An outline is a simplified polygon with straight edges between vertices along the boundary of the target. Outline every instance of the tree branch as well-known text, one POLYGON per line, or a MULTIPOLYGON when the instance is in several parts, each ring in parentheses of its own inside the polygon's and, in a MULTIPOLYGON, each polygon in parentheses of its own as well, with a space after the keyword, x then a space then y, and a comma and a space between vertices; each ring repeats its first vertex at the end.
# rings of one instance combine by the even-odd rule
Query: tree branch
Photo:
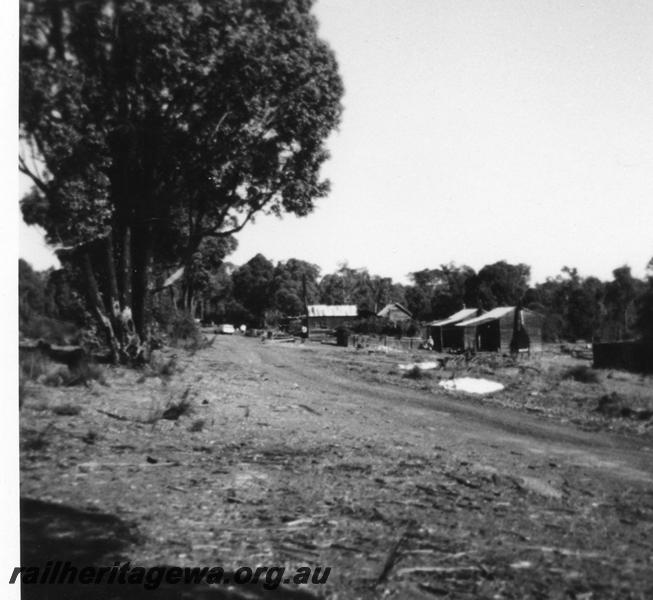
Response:
POLYGON ((219 231, 215 228, 206 230, 202 233, 202 237, 225 237, 237 233, 242 230, 247 223, 251 220, 254 215, 261 210, 271 201, 275 193, 274 191, 268 193, 264 200, 258 203, 251 208, 241 223, 230 229, 223 231, 219 231))
POLYGON ((19 156, 19 169, 23 174, 27 175, 40 190, 47 195, 50 190, 47 184, 44 182, 35 174, 29 169, 23 157, 19 156))

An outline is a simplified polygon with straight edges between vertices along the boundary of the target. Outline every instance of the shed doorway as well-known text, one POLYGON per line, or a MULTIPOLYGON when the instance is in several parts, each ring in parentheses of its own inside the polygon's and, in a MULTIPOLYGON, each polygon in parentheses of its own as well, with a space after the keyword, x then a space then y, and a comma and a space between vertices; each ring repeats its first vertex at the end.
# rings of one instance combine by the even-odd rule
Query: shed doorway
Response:
POLYGON ((500 350, 500 328, 498 320, 494 320, 487 323, 483 323, 477 327, 477 349, 480 351, 487 351, 492 352, 500 350))

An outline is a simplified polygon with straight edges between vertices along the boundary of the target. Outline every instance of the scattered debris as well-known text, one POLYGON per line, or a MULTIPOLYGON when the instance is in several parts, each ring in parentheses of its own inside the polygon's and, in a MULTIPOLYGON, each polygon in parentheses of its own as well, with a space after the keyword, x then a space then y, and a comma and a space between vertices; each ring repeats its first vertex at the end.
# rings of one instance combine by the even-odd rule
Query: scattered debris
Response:
POLYGON ((460 378, 455 378, 439 382, 440 386, 450 391, 460 391, 475 394, 487 394, 497 392, 504 389, 504 385, 500 383, 485 379, 477 378, 464 377, 460 378))
POLYGON ((428 371, 424 371, 417 366, 415 366, 409 370, 404 372, 403 376, 404 378, 415 379, 430 378, 432 374, 428 371))
POLYGON ((510 564, 510 568, 517 570, 525 569, 529 569, 533 567, 533 563, 530 561, 526 560, 522 560, 520 561, 516 561, 510 564))
POLYGON ((522 489, 536 493, 546 497, 557 499, 561 499, 563 495, 561 491, 555 488, 543 480, 537 478, 524 476, 519 479, 516 483, 522 489))
POLYGON ((91 445, 95 443, 99 438, 99 436, 95 430, 89 429, 87 433, 81 438, 84 443, 91 445))
POLYGON ((126 421, 130 420, 127 417, 114 413, 100 409, 96 409, 99 413, 103 414, 111 418, 121 421, 126 421))
POLYGON ((71 404, 60 404, 62 405, 57 405, 52 408, 53 413, 59 416, 74 416, 78 415, 81 411, 81 407, 77 405, 71 404))
POLYGON ((440 367, 440 363, 435 361, 426 361, 424 362, 401 364, 398 365, 399 370, 404 371, 409 371, 414 369, 418 369, 422 371, 436 369, 440 367))
POLYGON ((609 394, 605 394, 598 399, 598 404, 596 411, 607 417, 614 418, 632 418, 640 420, 647 420, 653 418, 653 410, 647 409, 640 409, 632 408, 628 403, 626 399, 616 392, 609 394))
POLYGON ((193 422, 189 428, 190 433, 191 432, 201 432, 204 428, 206 424, 206 420, 204 419, 198 419, 193 422))

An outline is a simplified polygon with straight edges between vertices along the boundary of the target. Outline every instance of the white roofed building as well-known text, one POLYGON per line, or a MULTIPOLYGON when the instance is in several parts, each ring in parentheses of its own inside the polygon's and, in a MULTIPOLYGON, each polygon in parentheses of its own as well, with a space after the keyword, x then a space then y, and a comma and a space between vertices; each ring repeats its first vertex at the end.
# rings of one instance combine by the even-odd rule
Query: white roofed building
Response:
POLYGON ((356 305, 308 305, 307 310, 308 324, 309 330, 320 329, 332 329, 349 323, 358 317, 358 310, 356 305))

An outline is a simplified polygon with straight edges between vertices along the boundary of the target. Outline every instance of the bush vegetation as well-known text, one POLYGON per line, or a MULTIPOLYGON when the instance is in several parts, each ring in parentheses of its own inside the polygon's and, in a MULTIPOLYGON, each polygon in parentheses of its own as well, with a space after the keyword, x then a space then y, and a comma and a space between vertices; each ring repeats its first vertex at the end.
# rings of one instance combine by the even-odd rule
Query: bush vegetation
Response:
POLYGON ((599 373, 586 365, 578 365, 566 369, 563 373, 563 379, 571 379, 578 382, 589 384, 599 383, 599 373))

